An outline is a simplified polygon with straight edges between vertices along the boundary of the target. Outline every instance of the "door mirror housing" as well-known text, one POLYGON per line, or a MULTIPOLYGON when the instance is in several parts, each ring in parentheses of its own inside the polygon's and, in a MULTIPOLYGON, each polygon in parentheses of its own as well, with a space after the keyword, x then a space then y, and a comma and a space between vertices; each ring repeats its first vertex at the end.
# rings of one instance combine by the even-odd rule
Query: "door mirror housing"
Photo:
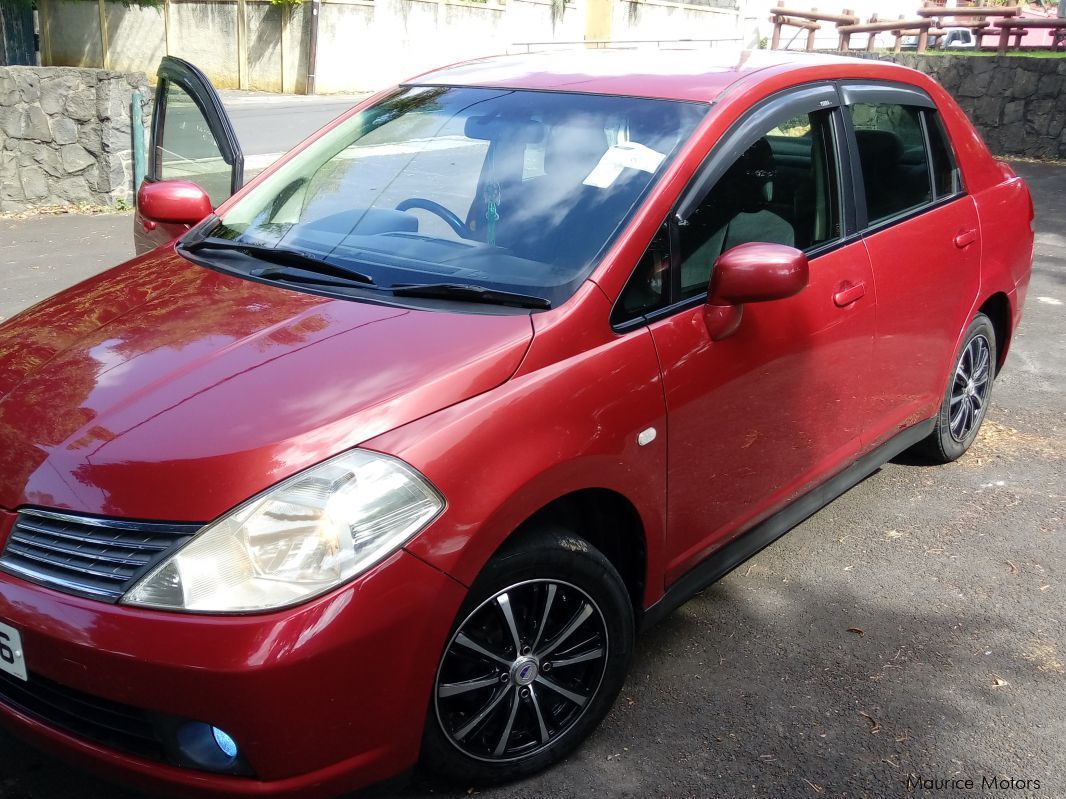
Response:
POLYGON ((214 209, 206 192, 197 184, 183 180, 164 180, 155 182, 144 181, 137 195, 137 208, 142 218, 153 221, 176 224, 195 225, 212 213, 214 209))
POLYGON ((782 299, 795 295, 809 283, 809 268, 806 255, 796 248, 779 244, 753 242, 735 246, 721 255, 715 263, 709 285, 707 302, 704 307, 704 318, 712 340, 720 340, 733 334, 740 324, 744 304, 782 299))

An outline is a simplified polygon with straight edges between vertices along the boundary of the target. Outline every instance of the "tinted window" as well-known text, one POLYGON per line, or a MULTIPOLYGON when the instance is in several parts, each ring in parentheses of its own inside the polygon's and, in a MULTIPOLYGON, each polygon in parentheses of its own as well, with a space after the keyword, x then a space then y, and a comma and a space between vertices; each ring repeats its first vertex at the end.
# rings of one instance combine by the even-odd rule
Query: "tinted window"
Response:
POLYGON ((925 116, 930 145, 935 193, 938 198, 953 195, 961 189, 961 181, 958 168, 942 122, 938 114, 931 111, 926 111, 925 116))
POLYGON ((784 244, 807 250, 840 236, 838 198, 831 130, 831 111, 799 115, 777 125, 756 141, 732 164, 680 231, 681 296, 692 296, 706 291, 712 266, 722 253, 742 243, 761 242, 784 244))
POLYGON ((859 103, 850 107, 864 182, 869 222, 874 223, 927 203, 932 199, 929 169, 922 126, 920 109, 905 105, 882 103, 859 103))

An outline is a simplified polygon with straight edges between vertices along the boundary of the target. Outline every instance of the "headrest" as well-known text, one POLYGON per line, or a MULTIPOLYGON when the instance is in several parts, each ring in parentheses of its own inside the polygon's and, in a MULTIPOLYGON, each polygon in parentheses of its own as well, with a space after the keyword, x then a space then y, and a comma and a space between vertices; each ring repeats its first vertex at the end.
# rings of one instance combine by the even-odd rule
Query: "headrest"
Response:
POLYGON ((895 167, 899 162, 903 154, 903 147, 901 139, 894 132, 875 129, 855 129, 856 141, 861 158, 865 164, 875 165, 879 171, 895 167))
POLYGON ((597 165, 609 147, 606 133, 601 121, 582 119, 562 122, 552 127, 545 146, 544 167, 545 173, 551 175, 572 175, 578 180, 583 180, 597 165))
POLYGON ((773 198, 773 187, 776 170, 773 150, 766 138, 760 138, 751 145, 728 170, 722 179, 723 186, 727 186, 732 195, 731 201, 743 212, 752 213, 763 209, 773 198))
POLYGON ((467 138, 492 141, 505 140, 514 143, 538 143, 544 140, 545 125, 534 120, 496 115, 469 116, 464 123, 464 133, 467 138))

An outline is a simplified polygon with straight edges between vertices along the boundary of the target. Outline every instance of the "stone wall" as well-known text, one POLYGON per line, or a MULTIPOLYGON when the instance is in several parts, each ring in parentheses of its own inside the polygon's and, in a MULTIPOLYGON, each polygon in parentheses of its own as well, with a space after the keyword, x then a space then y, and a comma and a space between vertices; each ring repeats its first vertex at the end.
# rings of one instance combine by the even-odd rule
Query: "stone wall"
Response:
POLYGON ((952 94, 973 122, 993 153, 1000 156, 1022 156, 1042 159, 1066 157, 1066 59, 1011 56, 964 56, 897 54, 870 56, 896 62, 932 76, 952 94))
POLYGON ((92 69, 39 67, 0 67, 0 214, 42 207, 87 204, 111 206, 132 202, 132 148, 130 104, 133 90, 141 90, 147 123, 150 97, 145 76, 92 69))

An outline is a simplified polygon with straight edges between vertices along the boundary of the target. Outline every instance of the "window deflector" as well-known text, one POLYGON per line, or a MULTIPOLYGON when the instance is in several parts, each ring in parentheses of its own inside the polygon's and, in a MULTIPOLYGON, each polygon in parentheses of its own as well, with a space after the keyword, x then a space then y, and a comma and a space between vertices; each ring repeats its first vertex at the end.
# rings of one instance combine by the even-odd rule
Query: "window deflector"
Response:
POLYGON ((231 122, 216 91, 204 73, 187 61, 167 55, 161 61, 157 73, 158 80, 151 124, 151 138, 146 179, 150 181, 162 180, 162 156, 166 138, 166 101, 168 84, 172 84, 183 90, 192 100, 207 126, 223 160, 230 167, 229 194, 235 193, 243 184, 244 157, 231 122))
POLYGON ((860 103, 881 104, 893 104, 907 106, 913 106, 935 110, 936 106, 930 97, 922 90, 901 84, 887 83, 854 83, 845 81, 840 83, 840 90, 844 105, 848 106, 860 103))

